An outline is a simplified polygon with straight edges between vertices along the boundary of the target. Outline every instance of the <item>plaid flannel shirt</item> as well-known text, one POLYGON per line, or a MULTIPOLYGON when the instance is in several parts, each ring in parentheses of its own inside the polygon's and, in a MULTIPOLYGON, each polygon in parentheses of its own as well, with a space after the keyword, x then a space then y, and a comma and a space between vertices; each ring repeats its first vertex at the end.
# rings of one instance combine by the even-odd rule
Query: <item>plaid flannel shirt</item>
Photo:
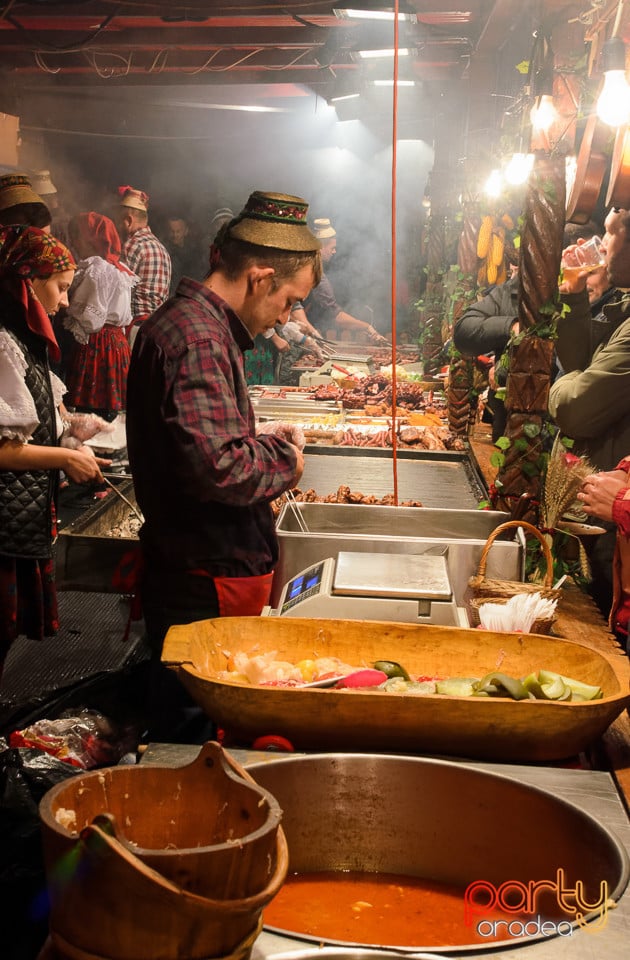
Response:
POLYGON ((141 279, 132 292, 132 318, 144 317, 154 312, 169 296, 172 266, 170 257, 166 249, 148 227, 142 227, 134 232, 126 241, 122 249, 121 260, 141 279))
POLYGON ((185 277, 180 283, 175 297, 142 324, 134 347, 128 380, 127 419, 128 450, 137 499, 146 521, 140 535, 148 562, 165 570, 204 569, 214 576, 257 576, 271 571, 277 559, 277 540, 270 502, 293 485, 296 467, 295 448, 275 435, 256 436, 254 415, 243 371, 243 351, 254 346, 249 334, 232 308, 202 284, 185 277))

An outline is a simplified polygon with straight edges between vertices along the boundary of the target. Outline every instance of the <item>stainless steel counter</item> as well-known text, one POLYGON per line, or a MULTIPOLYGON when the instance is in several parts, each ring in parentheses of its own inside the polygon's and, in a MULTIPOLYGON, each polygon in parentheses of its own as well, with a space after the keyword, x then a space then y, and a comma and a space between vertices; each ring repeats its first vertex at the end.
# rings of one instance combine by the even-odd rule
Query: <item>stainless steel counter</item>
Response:
MULTIPOLYGON (((493 956, 505 960, 619 960, 626 960, 630 947, 630 891, 627 887, 614 909, 610 910, 606 924, 601 930, 574 929, 570 936, 560 936, 513 947, 501 945, 478 949, 456 948, 449 950, 378 952, 379 956, 403 955, 407 957, 447 956, 451 959, 475 956, 493 956)), ((615 834, 630 856, 630 821, 611 775, 600 771, 457 761, 477 769, 503 774, 523 783, 540 788, 581 808, 615 834)), ((279 936, 263 930, 252 950, 252 960, 307 960, 316 954, 324 960, 341 960, 345 958, 366 959, 375 952, 370 948, 351 950, 334 947, 320 951, 316 944, 298 938, 279 936)), ((147 751, 142 762, 180 765, 192 762, 200 747, 166 744, 152 744, 147 751)), ((282 754, 231 749, 230 753, 244 766, 251 763, 278 760, 282 754)))

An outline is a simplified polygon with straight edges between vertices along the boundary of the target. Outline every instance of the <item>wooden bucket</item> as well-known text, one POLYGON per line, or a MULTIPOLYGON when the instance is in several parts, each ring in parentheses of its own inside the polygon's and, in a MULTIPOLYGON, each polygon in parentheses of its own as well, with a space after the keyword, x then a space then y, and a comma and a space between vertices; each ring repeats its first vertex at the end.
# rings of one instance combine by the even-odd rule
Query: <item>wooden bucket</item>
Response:
POLYGON ((98 824, 92 824, 84 828, 67 857, 57 863, 49 881, 51 900, 50 944, 55 956, 67 960, 175 960, 182 957, 192 960, 228 957, 232 960, 246 960, 262 927, 262 910, 280 889, 288 869, 288 850, 283 832, 279 830, 276 836, 275 870, 264 888, 252 897, 230 900, 216 900, 198 897, 183 890, 147 866, 98 824))
POLYGON ((40 805, 45 857, 48 869, 54 872, 56 863, 73 849, 82 830, 102 814, 107 816, 117 840, 142 862, 182 889, 198 896, 225 900, 250 896, 265 888, 276 868, 276 835, 280 827, 281 811, 277 801, 257 784, 215 743, 206 743, 194 763, 179 768, 150 765, 122 766, 90 771, 60 783, 46 793, 40 805))

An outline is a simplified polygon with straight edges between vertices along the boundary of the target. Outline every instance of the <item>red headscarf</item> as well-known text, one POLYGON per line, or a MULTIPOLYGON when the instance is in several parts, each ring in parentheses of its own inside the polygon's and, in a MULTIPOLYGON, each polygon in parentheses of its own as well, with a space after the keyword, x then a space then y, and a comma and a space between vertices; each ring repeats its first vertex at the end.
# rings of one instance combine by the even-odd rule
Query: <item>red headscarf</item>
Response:
POLYGON ((52 357, 56 360, 60 359, 60 352, 50 319, 36 296, 31 283, 32 279, 46 279, 57 273, 76 269, 76 263, 69 249, 53 236, 36 227, 17 225, 0 229, 0 281, 23 306, 28 327, 32 331, 47 340, 52 357))
POLYGON ((108 217, 92 211, 77 215, 72 222, 72 228, 76 230, 81 240, 95 251, 95 254, 113 265, 122 272, 130 273, 127 267, 120 263, 121 245, 120 237, 113 221, 108 217))

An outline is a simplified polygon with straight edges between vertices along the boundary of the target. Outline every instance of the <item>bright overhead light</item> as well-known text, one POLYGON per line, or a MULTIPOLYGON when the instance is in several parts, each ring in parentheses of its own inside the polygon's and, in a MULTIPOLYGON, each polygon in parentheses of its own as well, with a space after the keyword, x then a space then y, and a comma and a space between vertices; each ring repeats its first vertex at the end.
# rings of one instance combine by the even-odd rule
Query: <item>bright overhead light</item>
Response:
POLYGON ((547 133, 558 119, 558 115, 554 103, 553 96, 547 94, 543 94, 537 98, 530 112, 530 120, 535 133, 543 132, 547 133))
POLYGON ((532 169, 534 161, 534 155, 530 153, 526 154, 522 152, 515 152, 505 167, 505 179, 509 184, 514 186, 522 184, 526 182, 532 169))
MULTIPOLYGON (((379 80, 375 80, 371 81, 374 86, 379 87, 393 86, 395 80, 391 79, 383 79, 379 80)), ((411 87, 415 86, 415 81, 411 80, 397 80, 397 86, 402 87, 411 87)))
MULTIPOLYGON (((396 51, 390 48, 388 49, 362 50, 358 51, 359 56, 364 59, 393 57, 396 51)), ((408 48, 402 48, 398 50, 398 56, 406 56, 410 54, 408 48)))
POLYGON ((618 127, 630 120, 630 88, 626 80, 625 63, 626 47, 621 37, 612 37, 605 41, 602 52, 602 58, 604 78, 603 86, 597 102, 597 115, 606 124, 614 127, 618 127))
POLYGON ((497 197, 501 194, 503 187, 503 179, 500 170, 494 169, 488 177, 484 185, 484 192, 491 197, 497 197))
POLYGON ((172 106, 180 106, 197 109, 203 109, 227 111, 237 111, 263 113, 284 113, 288 112, 286 108, 278 107, 250 105, 228 104, 197 102, 188 102, 175 100, 170 102, 172 106))
MULTIPOLYGON (((396 13, 392 10, 371 10, 348 8, 333 8, 333 12, 338 19, 389 21, 394 21, 396 13)), ((398 12, 398 20, 416 23, 417 19, 416 14, 398 12)))
POLYGON ((330 102, 336 102, 347 101, 353 99, 359 98, 360 94, 358 93, 345 94, 347 95, 335 96, 330 98, 330 102))

